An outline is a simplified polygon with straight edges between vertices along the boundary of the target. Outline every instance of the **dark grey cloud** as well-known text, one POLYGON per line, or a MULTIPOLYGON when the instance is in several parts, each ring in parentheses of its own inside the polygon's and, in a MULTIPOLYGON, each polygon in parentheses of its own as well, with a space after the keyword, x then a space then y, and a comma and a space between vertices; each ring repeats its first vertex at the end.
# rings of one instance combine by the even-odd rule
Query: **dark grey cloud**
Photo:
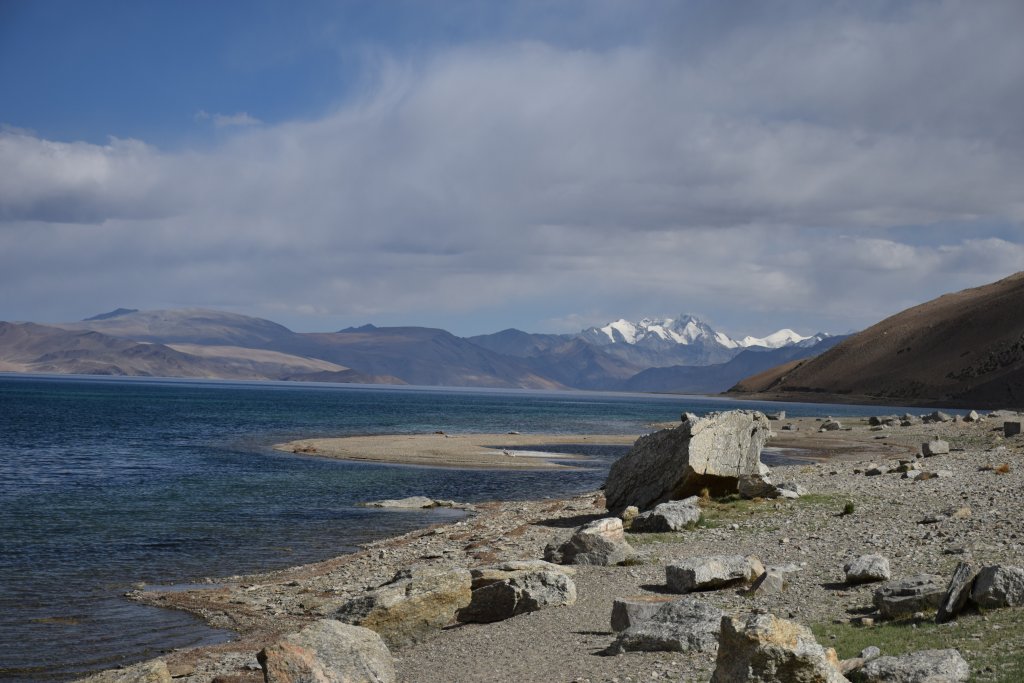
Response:
MULTIPOLYGON (((0 132, 0 281, 13 303, 3 317, 70 317, 113 306, 213 305, 277 318, 299 329, 329 329, 359 322, 459 323, 468 334, 514 325, 540 331, 646 314, 705 313, 736 334, 770 332, 770 325, 845 331, 940 293, 985 282, 1019 269, 1024 260, 1024 123, 1024 56, 1016 33, 1024 12, 1018 3, 923 2, 900 6, 839 4, 814 11, 765 16, 763 6, 740 19, 707 5, 685 35, 694 44, 675 50, 655 20, 632 28, 627 41, 599 40, 590 47, 542 39, 458 45, 406 60, 379 54, 363 90, 323 118, 243 127, 213 149, 161 151, 142 142, 114 140, 108 145, 50 141, 19 131, 0 132)), ((670 24, 687 16, 664 8, 670 24)), ((613 16, 623 5, 609 2, 602 10, 613 16)))

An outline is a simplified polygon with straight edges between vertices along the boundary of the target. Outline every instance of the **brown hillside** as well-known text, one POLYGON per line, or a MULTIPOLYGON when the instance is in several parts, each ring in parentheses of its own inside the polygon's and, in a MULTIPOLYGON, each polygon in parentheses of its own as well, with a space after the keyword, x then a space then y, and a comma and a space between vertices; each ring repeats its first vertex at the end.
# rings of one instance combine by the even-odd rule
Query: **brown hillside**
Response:
POLYGON ((753 392, 788 398, 853 399, 893 403, 912 403, 1017 408, 1024 406, 1024 271, 992 284, 949 294, 894 315, 855 335, 815 359, 783 365, 739 382, 730 392, 753 392))

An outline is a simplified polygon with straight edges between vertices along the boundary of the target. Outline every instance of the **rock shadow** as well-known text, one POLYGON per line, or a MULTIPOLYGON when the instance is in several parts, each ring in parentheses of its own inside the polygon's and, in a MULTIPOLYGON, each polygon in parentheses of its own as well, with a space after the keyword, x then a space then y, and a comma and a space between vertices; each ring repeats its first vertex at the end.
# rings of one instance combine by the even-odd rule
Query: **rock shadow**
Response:
POLYGON ((611 515, 605 514, 584 514, 570 517, 558 518, 553 518, 532 522, 536 525, 557 528, 575 528, 590 522, 609 517, 611 515))

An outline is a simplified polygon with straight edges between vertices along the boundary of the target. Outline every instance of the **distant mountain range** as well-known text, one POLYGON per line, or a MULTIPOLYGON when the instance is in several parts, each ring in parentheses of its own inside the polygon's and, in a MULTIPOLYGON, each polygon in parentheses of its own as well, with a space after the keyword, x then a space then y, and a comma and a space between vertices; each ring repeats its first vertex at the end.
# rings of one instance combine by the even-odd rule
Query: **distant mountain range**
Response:
POLYGON ((1024 271, 992 284, 949 294, 901 312, 847 339, 814 358, 792 361, 738 381, 732 392, 793 400, 853 401, 944 405, 983 408, 1024 408, 1024 271))
POLYGON ((532 334, 513 329, 463 339, 439 329, 416 327, 377 327, 370 325, 324 333, 297 333, 268 320, 206 309, 140 310, 122 308, 77 322, 52 325, 28 323, 0 323, 0 372, 21 372, 287 380, 546 389, 579 389, 718 393, 745 376, 794 359, 816 355, 841 339, 823 334, 806 337, 785 329, 763 338, 733 339, 692 316, 632 322, 622 320, 568 335, 532 334))

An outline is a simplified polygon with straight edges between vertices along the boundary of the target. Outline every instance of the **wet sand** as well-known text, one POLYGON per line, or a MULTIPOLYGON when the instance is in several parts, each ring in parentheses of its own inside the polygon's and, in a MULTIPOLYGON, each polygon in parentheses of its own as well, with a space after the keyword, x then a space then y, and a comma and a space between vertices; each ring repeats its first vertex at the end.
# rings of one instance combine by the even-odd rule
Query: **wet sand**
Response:
POLYGON ((275 445, 275 449, 292 453, 356 461, 406 465, 472 469, 570 469, 585 464, 588 459, 585 455, 544 452, 544 446, 601 445, 631 445, 640 435, 468 434, 413 434, 409 435, 384 435, 303 439, 275 445))

